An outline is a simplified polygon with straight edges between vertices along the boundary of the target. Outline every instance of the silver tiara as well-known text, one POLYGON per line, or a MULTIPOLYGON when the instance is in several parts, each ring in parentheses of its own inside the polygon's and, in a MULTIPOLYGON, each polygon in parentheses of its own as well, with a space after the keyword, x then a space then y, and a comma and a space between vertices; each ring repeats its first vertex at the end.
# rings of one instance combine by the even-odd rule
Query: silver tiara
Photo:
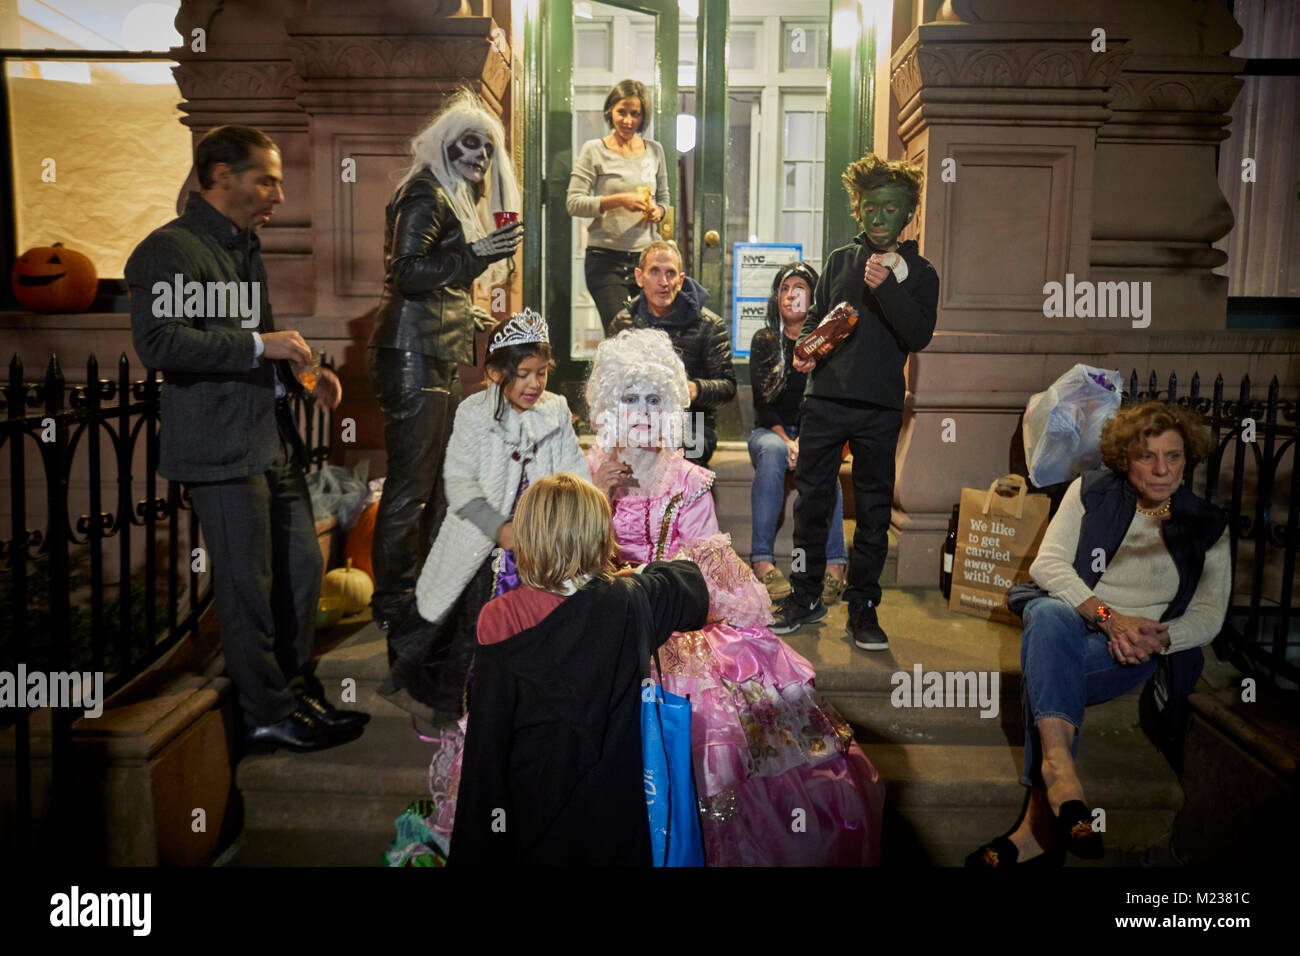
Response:
POLYGON ((523 312, 515 313, 502 329, 493 336, 488 349, 489 353, 503 347, 538 343, 549 344, 549 332, 546 322, 540 314, 526 307, 523 312))

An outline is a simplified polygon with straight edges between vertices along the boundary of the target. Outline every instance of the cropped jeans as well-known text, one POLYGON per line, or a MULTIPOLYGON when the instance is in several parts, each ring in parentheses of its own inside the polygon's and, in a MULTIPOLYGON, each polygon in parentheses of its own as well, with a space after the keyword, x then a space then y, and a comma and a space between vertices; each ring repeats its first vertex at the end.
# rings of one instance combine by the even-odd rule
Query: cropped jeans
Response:
MULTIPOLYGON (((750 564, 762 561, 774 562, 773 553, 777 522, 783 510, 785 477, 788 470, 788 451, 784 439, 766 427, 756 427, 748 440, 748 451, 755 471, 751 489, 752 534, 750 564)), ((843 529, 843 509, 842 490, 837 480, 835 487, 835 503, 826 543, 826 564, 845 564, 847 559, 843 529)), ((798 429, 788 425, 784 430, 791 439, 797 438, 798 429)))
POLYGON ((1036 720, 1046 717, 1058 717, 1069 721, 1076 728, 1071 747, 1071 755, 1077 757, 1078 731, 1082 724, 1086 706, 1115 698, 1142 684, 1153 675, 1157 664, 1155 655, 1136 665, 1119 664, 1110 654, 1106 634, 1093 631, 1075 608, 1054 597, 1041 597, 1030 601, 1024 608, 1021 654, 1022 676, 1022 708, 1025 732, 1024 771, 1021 781, 1026 786, 1044 786, 1041 771, 1042 751, 1036 720))

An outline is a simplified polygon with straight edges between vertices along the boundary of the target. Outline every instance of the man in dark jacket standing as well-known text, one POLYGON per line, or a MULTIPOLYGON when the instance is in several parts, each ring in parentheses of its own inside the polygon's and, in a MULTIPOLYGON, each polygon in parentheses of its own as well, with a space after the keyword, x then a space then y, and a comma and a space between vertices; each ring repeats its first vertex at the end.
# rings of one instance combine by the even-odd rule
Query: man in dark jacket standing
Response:
POLYGON ((687 455, 701 465, 707 465, 717 445, 715 410, 736 396, 736 379, 731 356, 731 341, 726 325, 720 317, 704 306, 709 294, 697 281, 683 274, 680 254, 673 244, 661 240, 650 243, 642 252, 634 277, 643 292, 615 315, 610 324, 609 337, 627 328, 656 328, 668 334, 685 367, 688 379, 694 445, 688 440, 687 455), (699 448, 699 455, 690 453, 699 448))
POLYGON ((825 544, 844 442, 851 444, 856 524, 848 578, 849 631, 856 646, 869 650, 887 650, 887 636, 878 623, 876 610, 882 594, 878 581, 887 553, 895 473, 895 456, 905 396, 904 370, 908 354, 924 349, 934 335, 940 277, 911 240, 899 243, 898 236, 914 215, 923 182, 923 172, 904 162, 883 160, 869 153, 846 169, 842 177, 864 232, 829 256, 803 327, 803 336, 810 334, 836 305, 845 301, 857 311, 860 319, 852 334, 819 362, 794 361, 798 370, 810 373, 801 423, 793 549, 806 563, 792 567, 792 593, 777 606, 772 632, 783 635, 826 615, 820 596, 825 568, 825 544))
MULTIPOLYGON (((198 517, 211 567, 226 667, 238 691, 250 747, 313 750, 356 738, 369 715, 333 709, 312 673, 311 657, 322 564, 305 474, 307 455, 289 408, 289 395, 302 392, 289 363, 311 363, 312 351, 298 332, 275 330, 257 233, 284 200, 279 147, 259 129, 224 125, 208 132, 196 146, 194 164, 202 192, 190 194, 183 215, 151 233, 135 248, 124 269, 131 295, 133 344, 146 367, 163 371, 158 473, 170 480, 184 482, 198 517)), ((315 400, 332 409, 341 401, 341 386, 331 370, 320 369, 314 391, 315 400)))

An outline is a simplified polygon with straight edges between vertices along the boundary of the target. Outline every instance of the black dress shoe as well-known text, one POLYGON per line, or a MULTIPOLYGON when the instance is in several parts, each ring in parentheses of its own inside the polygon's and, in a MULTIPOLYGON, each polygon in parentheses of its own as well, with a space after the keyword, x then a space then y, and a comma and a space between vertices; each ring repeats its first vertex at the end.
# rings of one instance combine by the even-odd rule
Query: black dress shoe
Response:
POLYGON ((1105 854, 1101 835, 1093 829, 1091 815, 1083 801, 1071 800, 1062 804, 1059 812, 1054 819, 1058 843, 1078 857, 1085 859, 1100 859, 1105 854))
POLYGON ((321 697, 300 693, 296 695, 305 710, 314 718, 327 727, 362 727, 369 721, 370 715, 361 711, 342 710, 335 708, 321 697))
POLYGON ((250 728, 245 735, 246 750, 253 753, 269 753, 281 747, 299 752, 320 750, 350 741, 360 736, 362 728, 356 725, 349 727, 328 727, 303 710, 297 710, 288 717, 275 723, 250 728))

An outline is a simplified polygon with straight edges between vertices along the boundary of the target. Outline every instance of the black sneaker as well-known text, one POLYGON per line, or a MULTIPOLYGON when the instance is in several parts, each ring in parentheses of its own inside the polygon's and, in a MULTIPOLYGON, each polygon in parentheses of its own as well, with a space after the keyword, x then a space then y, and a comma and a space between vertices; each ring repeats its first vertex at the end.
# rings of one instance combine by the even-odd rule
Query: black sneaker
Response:
POLYGON ((850 608, 848 629, 855 646, 867 650, 887 650, 889 645, 887 636, 878 623, 876 608, 871 605, 850 608))
POLYGON ((818 596, 810 604, 806 603, 793 593, 775 604, 773 609, 774 621, 769 627, 771 632, 778 635, 791 633, 804 624, 821 620, 827 615, 827 609, 818 596))

